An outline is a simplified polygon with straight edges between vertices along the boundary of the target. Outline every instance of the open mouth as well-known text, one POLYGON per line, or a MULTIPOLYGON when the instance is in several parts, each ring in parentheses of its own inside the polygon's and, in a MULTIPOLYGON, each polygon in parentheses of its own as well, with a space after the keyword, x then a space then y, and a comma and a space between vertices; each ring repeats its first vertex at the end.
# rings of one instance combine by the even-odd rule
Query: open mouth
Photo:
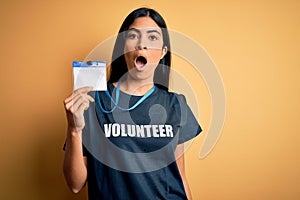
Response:
POLYGON ((142 56, 138 56, 135 60, 135 64, 137 68, 141 68, 145 66, 147 63, 147 59, 146 58, 142 56))

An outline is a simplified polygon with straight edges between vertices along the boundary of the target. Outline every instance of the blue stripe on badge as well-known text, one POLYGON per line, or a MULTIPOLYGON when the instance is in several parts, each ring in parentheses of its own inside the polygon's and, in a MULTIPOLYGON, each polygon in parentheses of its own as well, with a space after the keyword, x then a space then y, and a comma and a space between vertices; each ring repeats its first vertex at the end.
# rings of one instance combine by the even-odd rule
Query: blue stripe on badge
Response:
POLYGON ((73 61, 72 66, 75 67, 104 67, 106 66, 106 62, 104 61, 93 61, 83 62, 77 61, 73 61))

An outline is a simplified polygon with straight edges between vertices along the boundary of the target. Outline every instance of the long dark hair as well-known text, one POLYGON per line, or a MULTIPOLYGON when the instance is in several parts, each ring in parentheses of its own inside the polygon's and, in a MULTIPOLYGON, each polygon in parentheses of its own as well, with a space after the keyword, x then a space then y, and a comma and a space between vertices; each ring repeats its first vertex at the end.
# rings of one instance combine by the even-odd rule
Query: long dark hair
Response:
POLYGON ((112 59, 109 82, 111 83, 116 82, 128 71, 124 55, 125 38, 123 34, 128 30, 130 25, 133 23, 136 18, 141 17, 147 17, 145 16, 151 17, 162 30, 163 40, 163 47, 167 46, 167 52, 165 56, 160 60, 159 64, 156 69, 154 75, 154 82, 156 86, 165 90, 168 90, 169 86, 169 82, 171 59, 170 41, 166 23, 160 14, 154 10, 149 8, 140 8, 131 12, 125 19, 119 31, 114 47, 113 52, 112 59))

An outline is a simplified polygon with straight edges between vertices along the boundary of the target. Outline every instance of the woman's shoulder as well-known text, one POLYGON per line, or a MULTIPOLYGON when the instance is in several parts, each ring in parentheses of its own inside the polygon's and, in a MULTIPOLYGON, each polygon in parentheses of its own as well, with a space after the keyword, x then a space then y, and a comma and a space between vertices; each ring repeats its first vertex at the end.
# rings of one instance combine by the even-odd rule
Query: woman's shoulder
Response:
POLYGON ((157 88, 157 94, 161 97, 167 98, 170 102, 171 103, 178 103, 179 100, 179 103, 185 103, 186 101, 186 99, 184 95, 180 93, 178 93, 174 91, 169 91, 159 88, 157 88))

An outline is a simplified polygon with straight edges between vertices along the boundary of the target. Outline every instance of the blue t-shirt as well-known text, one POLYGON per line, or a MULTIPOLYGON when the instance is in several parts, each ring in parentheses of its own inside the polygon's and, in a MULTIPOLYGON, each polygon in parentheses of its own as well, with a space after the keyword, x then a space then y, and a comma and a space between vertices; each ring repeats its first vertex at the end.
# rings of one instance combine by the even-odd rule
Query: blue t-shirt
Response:
MULTIPOLYGON (((164 199, 187 199, 182 180, 175 160, 174 153, 176 146, 193 138, 199 134, 202 130, 186 102, 184 96, 169 92, 156 87, 152 94, 133 110, 127 111, 117 108, 111 113, 104 113, 100 108, 100 103, 104 110, 110 111, 115 107, 112 100, 115 100, 115 87, 110 83, 108 83, 108 90, 112 98, 111 100, 105 92, 98 92, 94 103, 91 103, 89 109, 84 113, 85 121, 85 127, 82 135, 84 156, 86 156, 88 161, 88 192, 90 200, 137 200, 141 199, 145 200, 164 199)), ((120 91, 118 106, 122 108, 128 108, 134 106, 141 97, 129 95, 120 91)), ((95 96, 95 92, 91 92, 90 95, 95 96)))

